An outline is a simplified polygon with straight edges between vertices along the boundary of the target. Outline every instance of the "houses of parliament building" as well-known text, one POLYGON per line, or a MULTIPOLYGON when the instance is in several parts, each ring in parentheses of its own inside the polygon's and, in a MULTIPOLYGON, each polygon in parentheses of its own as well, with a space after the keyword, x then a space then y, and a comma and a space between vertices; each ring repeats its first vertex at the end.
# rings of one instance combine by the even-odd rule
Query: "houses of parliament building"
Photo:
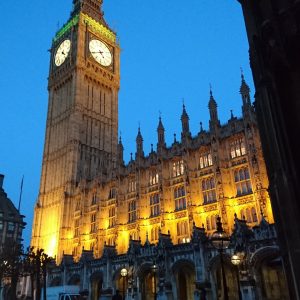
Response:
POLYGON ((149 154, 144 154, 142 133, 139 127, 136 139, 136 151, 128 163, 124 164, 122 139, 118 137, 118 93, 120 85, 120 47, 114 33, 103 18, 102 0, 73 0, 73 7, 69 20, 57 33, 52 44, 48 87, 49 93, 47 121, 39 196, 35 208, 31 245, 45 250, 48 255, 56 258, 57 265, 52 266, 48 276, 48 286, 77 285, 88 294, 89 299, 110 299, 117 288, 129 299, 223 299, 224 285, 222 275, 226 274, 226 287, 230 299, 238 299, 241 292, 244 299, 288 299, 285 284, 268 190, 268 179, 257 126, 255 109, 251 102, 249 88, 243 76, 239 90, 242 108, 242 117, 232 116, 226 124, 220 124, 216 101, 211 90, 208 98, 209 130, 201 129, 195 137, 190 134, 188 111, 183 104, 181 119, 182 127, 180 139, 175 136, 172 145, 166 145, 163 121, 160 116, 157 128, 157 145, 153 146, 149 154), (231 235, 231 246, 220 254, 210 243, 210 237, 220 224, 220 217, 224 230, 231 235), (229 258, 243 246, 243 260, 237 273, 229 258))

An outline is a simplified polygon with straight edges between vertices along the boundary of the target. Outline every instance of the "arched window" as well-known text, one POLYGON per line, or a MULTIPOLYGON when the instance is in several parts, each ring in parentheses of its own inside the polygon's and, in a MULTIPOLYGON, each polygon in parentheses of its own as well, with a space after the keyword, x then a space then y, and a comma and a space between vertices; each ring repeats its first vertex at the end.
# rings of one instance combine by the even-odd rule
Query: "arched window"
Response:
POLYGON ((157 241, 159 237, 159 227, 153 227, 151 230, 151 236, 150 238, 152 242, 157 241))
POLYGON ((136 200, 132 200, 128 202, 128 221, 129 223, 132 222, 136 221, 136 200))
POLYGON ((175 177, 180 176, 184 174, 184 165, 183 160, 178 160, 180 161, 173 162, 172 169, 172 176, 175 177))
POLYGON ((253 222, 257 222, 258 220, 256 210, 253 206, 251 209, 252 220, 253 222))
POLYGON ((185 187, 183 186, 181 186, 174 189, 175 211, 176 210, 181 210, 186 209, 186 198, 185 187))
POLYGON ((215 181, 214 177, 210 177, 205 179, 202 181, 202 186, 203 202, 204 204, 211 203, 216 201, 216 196, 215 181))
POLYGON ((202 169, 213 165, 212 156, 210 150, 209 152, 203 153, 200 155, 199 161, 199 165, 200 169, 202 169))
POLYGON ((211 228, 212 230, 216 230, 216 220, 217 216, 213 215, 211 217, 211 228))
POLYGON ((244 138, 240 138, 235 140, 230 143, 230 155, 232 159, 238 157, 242 156, 246 154, 246 150, 245 145, 244 138))
POLYGON ((114 227, 116 222, 116 217, 115 206, 111 207, 109 209, 109 228, 114 227))
POLYGON ((206 219, 206 224, 207 230, 211 230, 211 221, 209 216, 207 216, 206 219))
POLYGON ((242 167, 244 168, 236 169, 234 172, 234 178, 236 187, 237 195, 238 196, 245 195, 251 193, 252 193, 252 187, 250 178, 249 169, 246 167, 242 167))
POLYGON ((159 215, 160 211, 160 200, 159 193, 155 193, 151 195, 150 196, 150 208, 151 212, 150 217, 157 216, 159 215))

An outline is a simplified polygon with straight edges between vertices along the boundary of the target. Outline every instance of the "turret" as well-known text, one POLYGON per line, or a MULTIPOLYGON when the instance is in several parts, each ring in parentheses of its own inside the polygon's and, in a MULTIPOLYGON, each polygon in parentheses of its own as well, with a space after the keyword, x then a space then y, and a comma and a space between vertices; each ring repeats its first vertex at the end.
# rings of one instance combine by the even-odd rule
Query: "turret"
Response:
POLYGON ((138 157, 142 157, 144 156, 143 145, 143 138, 140 130, 140 126, 138 129, 138 133, 136 139, 136 158, 138 157))
POLYGON ((165 138, 165 130, 162 122, 161 115, 159 118, 159 121, 157 129, 158 138, 157 149, 160 150, 162 149, 160 148, 166 147, 165 138))
POLYGON ((250 89, 244 78, 244 75, 242 71, 241 77, 241 81, 240 92, 242 99, 243 104, 242 107, 243 116, 245 117, 252 108, 251 104, 250 93, 250 89))
POLYGON ((186 111, 185 105, 183 103, 183 109, 181 117, 182 129, 182 134, 181 132, 182 140, 183 140, 191 136, 190 130, 189 127, 189 117, 186 111))
POLYGON ((119 142, 117 148, 117 159, 118 165, 124 165, 124 160, 123 156, 124 152, 124 148, 122 142, 121 136, 120 135, 119 142))
POLYGON ((212 89, 210 89, 210 97, 208 106, 210 114, 210 122, 209 120, 210 130, 213 131, 214 131, 216 126, 220 126, 220 122, 218 118, 217 105, 217 104, 214 98, 212 93, 212 89))

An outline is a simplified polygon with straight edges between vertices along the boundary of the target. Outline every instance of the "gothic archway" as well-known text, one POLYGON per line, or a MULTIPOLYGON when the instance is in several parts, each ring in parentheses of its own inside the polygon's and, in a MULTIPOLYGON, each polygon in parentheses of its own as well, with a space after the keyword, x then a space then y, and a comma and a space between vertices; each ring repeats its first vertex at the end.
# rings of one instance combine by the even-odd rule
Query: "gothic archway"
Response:
POLYGON ((139 292, 140 296, 140 299, 143 300, 154 299, 154 294, 158 292, 158 281, 159 283, 158 274, 153 274, 152 267, 154 265, 149 262, 148 262, 141 265, 137 272, 137 274, 140 286, 139 292))
MULTIPOLYGON (((215 300, 216 299, 223 299, 224 295, 224 285, 222 273, 221 262, 220 255, 215 255, 209 263, 209 267, 212 285, 215 300)), ((230 300, 237 300, 239 299, 237 275, 233 265, 230 260, 229 256, 223 253, 223 263, 226 280, 226 284, 227 288, 228 296, 230 300)))
POLYGON ((283 267, 278 247, 265 247, 258 250, 253 256, 251 262, 254 267, 254 272, 260 298, 268 300, 285 300, 289 299, 286 279, 285 278, 283 267))
POLYGON ((195 281, 195 266, 193 262, 188 260, 183 259, 178 261, 173 265, 172 269, 172 273, 174 274, 176 282, 176 289, 177 299, 180 300, 190 300, 194 299, 195 281))
POLYGON ((113 280, 115 288, 115 290, 118 290, 121 295, 126 295, 128 288, 128 280, 133 276, 132 274, 132 270, 126 266, 127 272, 128 272, 126 277, 122 277, 121 274, 121 269, 122 271, 123 267, 117 269, 114 274, 113 276, 113 280))
POLYGON ((101 295, 101 293, 103 282, 103 274, 100 272, 96 272, 92 274, 90 278, 90 286, 91 300, 98 300, 101 295))

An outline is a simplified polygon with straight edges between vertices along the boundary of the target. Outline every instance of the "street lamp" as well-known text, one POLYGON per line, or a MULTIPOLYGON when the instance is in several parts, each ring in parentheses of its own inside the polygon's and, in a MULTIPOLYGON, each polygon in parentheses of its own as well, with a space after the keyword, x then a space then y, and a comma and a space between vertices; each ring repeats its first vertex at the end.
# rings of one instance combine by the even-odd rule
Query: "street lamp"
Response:
POLYGON ((154 300, 158 299, 157 298, 157 291, 156 284, 157 286, 156 279, 156 274, 158 270, 158 266, 154 263, 151 268, 152 271, 154 276, 154 300))
POLYGON ((237 278, 238 290, 239 300, 242 300, 242 296, 240 287, 239 270, 239 266, 242 261, 242 257, 240 255, 236 254, 234 254, 233 256, 232 254, 231 260, 232 264, 236 267, 236 274, 237 278))
POLYGON ((120 273, 123 279, 123 293, 122 291, 123 296, 123 300, 125 300, 125 279, 128 274, 128 272, 126 268, 124 267, 122 268, 120 273))
POLYGON ((221 268, 223 285, 224 300, 229 300, 228 294, 228 290, 225 273, 224 267, 223 256, 223 251, 228 248, 230 241, 230 239, 228 235, 223 229, 221 219, 220 217, 217 217, 217 223, 216 221, 217 229, 211 236, 211 241, 214 247, 219 251, 220 255, 221 268))

